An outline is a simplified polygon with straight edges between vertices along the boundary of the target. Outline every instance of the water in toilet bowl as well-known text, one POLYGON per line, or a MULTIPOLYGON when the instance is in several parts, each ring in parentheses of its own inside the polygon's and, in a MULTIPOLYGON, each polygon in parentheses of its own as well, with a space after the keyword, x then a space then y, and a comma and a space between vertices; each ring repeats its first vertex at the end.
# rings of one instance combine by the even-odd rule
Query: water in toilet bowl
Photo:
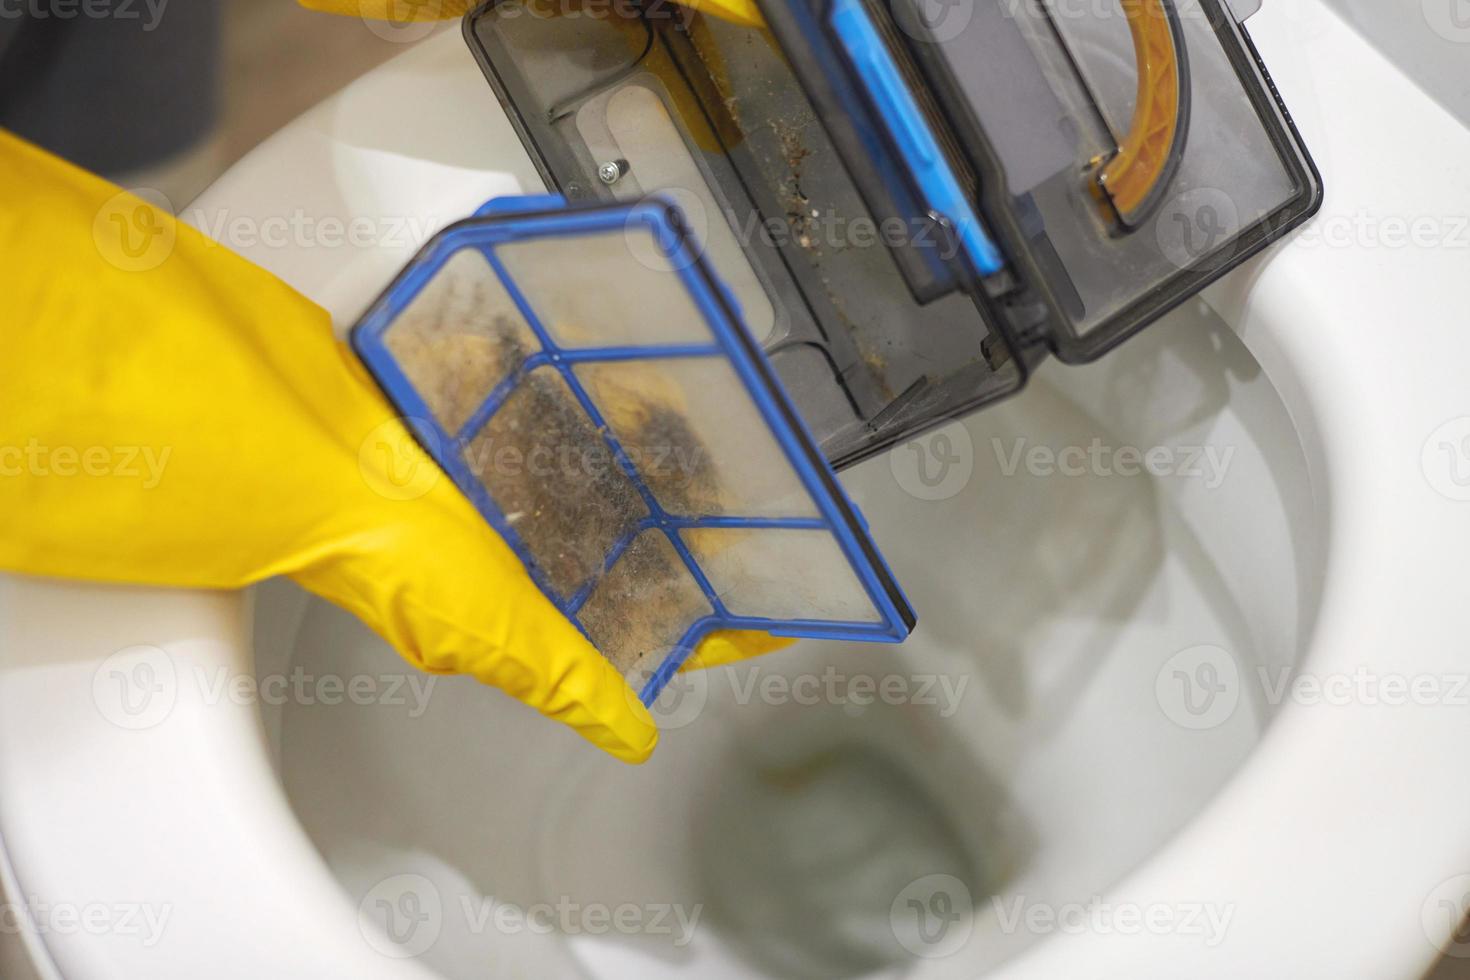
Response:
POLYGON ((845 742, 789 763, 733 765, 700 814, 695 846, 700 854, 705 893, 710 897, 704 920, 720 931, 740 956, 772 976, 802 978, 861 976, 909 962, 910 956, 893 928, 892 897, 926 875, 945 874, 958 878, 969 894, 984 894, 989 884, 985 867, 926 787, 879 747, 864 741, 845 742))

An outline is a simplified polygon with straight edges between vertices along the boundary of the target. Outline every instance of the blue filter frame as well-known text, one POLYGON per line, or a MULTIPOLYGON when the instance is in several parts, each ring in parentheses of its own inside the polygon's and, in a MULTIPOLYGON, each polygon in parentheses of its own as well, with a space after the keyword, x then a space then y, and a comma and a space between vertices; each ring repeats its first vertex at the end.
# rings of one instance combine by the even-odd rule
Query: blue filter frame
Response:
MULTIPOLYGON (((988 232, 946 159, 945 154, 862 0, 832 0, 827 22, 863 92, 876 108, 876 119, 892 141, 900 163, 916 185, 924 205, 949 221, 970 265, 982 277, 1000 272, 1006 265, 1005 257, 988 232)), ((819 36, 815 30, 808 28, 809 38, 819 36)), ((862 113, 852 115, 855 120, 864 118, 862 113)), ((833 77, 832 81, 840 86, 842 80, 833 77)))
MULTIPOLYGON (((651 704, 703 637, 716 629, 758 630, 789 637, 900 643, 916 623, 913 611, 760 349, 744 326, 733 298, 704 260, 676 205, 658 198, 617 205, 568 205, 561 197, 497 198, 468 219, 442 230, 414 257, 356 325, 350 339, 361 359, 427 451, 518 555, 543 593, 636 685, 642 702, 651 704), (576 526, 580 546, 596 548, 589 576, 566 572, 556 555, 537 543, 539 506, 525 507, 517 488, 483 465, 491 434, 510 432, 533 439, 573 430, 593 434, 617 470, 593 486, 592 468, 563 475, 566 493, 616 497, 627 480, 637 517, 622 524, 601 551, 597 528, 576 526), (699 513, 684 513, 658 483, 607 392, 651 392, 648 377, 687 377, 692 366, 700 379, 730 377, 728 387, 699 382, 679 389, 702 408, 703 434, 724 445, 732 426, 746 451, 725 454, 746 466, 715 468, 721 482, 732 476, 746 491, 739 504, 699 513), (411 321, 410 307, 453 259, 467 251, 485 260, 471 260, 512 312, 524 341, 513 360, 461 389, 474 356, 447 348, 435 357, 457 391, 457 407, 450 411, 417 360, 409 364, 392 330, 411 321), (618 602, 636 603, 645 619, 664 607, 694 618, 667 624, 670 638, 612 655, 608 624, 625 624, 618 602), (655 274, 645 311, 619 321, 614 280, 634 253, 655 256, 640 267, 655 274), (651 599, 637 592, 650 567, 674 582, 651 599), (564 397, 555 419, 534 396, 553 389, 564 397), (562 258, 553 262, 530 250, 550 244, 562 258), (566 304, 573 304, 583 322, 569 324, 566 304), (666 598, 687 584, 687 602, 666 598), (647 564, 654 553, 668 556, 664 565, 647 564), (816 595, 831 579, 834 596, 816 595), (771 484, 788 489, 782 495, 764 492, 771 484), (622 387, 592 383, 607 376, 622 387)), ((460 297, 471 315, 488 307, 479 293, 460 297)))

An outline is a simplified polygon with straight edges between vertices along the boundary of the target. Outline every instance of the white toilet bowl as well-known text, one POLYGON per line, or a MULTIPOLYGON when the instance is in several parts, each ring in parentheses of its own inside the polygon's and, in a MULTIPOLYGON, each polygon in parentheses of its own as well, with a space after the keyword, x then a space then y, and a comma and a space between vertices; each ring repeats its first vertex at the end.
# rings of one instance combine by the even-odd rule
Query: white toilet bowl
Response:
MULTIPOLYGON (((1470 954, 1454 937, 1470 885, 1470 789, 1462 776, 1470 708, 1458 615, 1469 593, 1462 561, 1470 535, 1470 395, 1462 283, 1470 258, 1453 216, 1470 213, 1470 132, 1318 0, 1270 0, 1249 25, 1325 175, 1327 204, 1307 230, 1088 369, 1048 366, 1024 395, 843 476, 919 612, 920 630, 899 649, 806 643, 758 662, 686 678, 660 710, 669 730, 648 766, 624 768, 504 696, 464 680, 416 676, 355 620, 281 582, 239 596, 0 580, 0 877, 9 898, 0 943, 19 940, 43 978, 630 976, 1417 977, 1443 952, 1470 954)), ((293 283, 349 324, 425 235, 491 197, 537 186, 504 116, 458 37, 438 36, 368 75, 258 148, 185 213, 187 218, 293 283), (322 223, 366 217, 355 245, 322 223)))

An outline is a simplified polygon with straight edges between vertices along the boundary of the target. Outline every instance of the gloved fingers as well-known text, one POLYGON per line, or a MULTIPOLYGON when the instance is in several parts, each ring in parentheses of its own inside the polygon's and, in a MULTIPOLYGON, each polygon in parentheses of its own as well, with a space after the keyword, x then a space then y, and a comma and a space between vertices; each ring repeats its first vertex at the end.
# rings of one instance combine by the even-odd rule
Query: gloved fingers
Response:
POLYGON ((734 663, 790 646, 796 641, 791 638, 774 636, 768 633, 759 631, 717 630, 706 636, 682 667, 683 672, 697 670, 734 663))
MULTIPOLYGON (((305 8, 328 13, 399 22, 441 20, 459 17, 475 6, 478 0, 297 0, 305 8)), ((754 0, 681 0, 683 6, 747 27, 763 27, 764 21, 754 0)))
POLYGON ((648 759, 659 735, 651 717, 621 676, 536 586, 513 551, 484 521, 446 477, 439 476, 419 499, 382 501, 363 516, 347 516, 343 532, 318 549, 318 557, 291 575, 304 587, 356 614, 412 663, 434 673, 468 674, 573 728, 587 740, 617 758, 634 764, 648 759))
MULTIPOLYGON (((517 557, 477 514, 402 426, 396 437, 376 445, 377 450, 362 463, 367 480, 384 496, 394 496, 404 489, 412 494, 421 478, 434 481, 434 490, 445 490, 444 509, 463 513, 463 521, 474 525, 474 535, 466 527, 453 532, 416 529, 420 546, 447 539, 459 544, 472 537, 487 537, 510 569, 495 573, 505 580, 513 579, 522 596, 505 605, 522 611, 511 625, 523 634, 518 639, 500 644, 502 656, 467 657, 462 651, 444 662, 415 652, 404 654, 429 669, 473 674, 569 724, 611 754, 629 761, 641 761, 651 751, 656 734, 646 709, 615 668, 556 610, 525 573, 517 557), (554 671, 566 679, 556 686, 563 697, 554 701, 536 690, 536 672, 554 671), (566 657, 555 656, 526 670, 522 650, 570 651, 566 657), (549 642, 546 632, 556 634, 549 642)), ((733 663, 789 646, 795 640, 759 631, 717 630, 706 636, 681 669, 694 670, 733 663)), ((389 639, 403 652, 417 647, 412 642, 389 639)), ((432 595, 436 590, 419 587, 415 596, 432 595)), ((374 614, 371 609, 358 615, 372 623, 374 614)), ((435 560, 443 560, 443 553, 436 549, 435 560)))
POLYGON ((754 0, 679 0, 684 6, 736 24, 740 26, 760 28, 764 26, 764 20, 754 0))
POLYGON ((475 5, 475 0, 297 0, 302 6, 319 12, 398 22, 443 20, 460 17, 475 5))
POLYGON ((30 574, 229 589, 283 573, 361 617, 411 660, 433 670, 473 674, 579 730, 606 751, 633 762, 647 757, 658 737, 651 719, 619 675, 541 593, 512 552, 416 443, 332 337, 327 313, 272 276, 119 189, 0 131, 0 169, 27 192, 0 199, 0 236, 14 281, 0 326, 0 442, 34 454, 17 477, 0 479, 0 567, 30 574))
POLYGON ((0 318, 0 445, 30 447, 40 456, 13 479, 0 479, 0 567, 32 574, 189 587, 236 588, 301 563, 291 550, 333 511, 335 491, 363 486, 342 434, 361 417, 383 410, 342 366, 326 312, 266 271, 217 244, 154 204, 0 130, 0 173, 26 192, 0 195, 0 247, 7 269, 5 310, 0 318))

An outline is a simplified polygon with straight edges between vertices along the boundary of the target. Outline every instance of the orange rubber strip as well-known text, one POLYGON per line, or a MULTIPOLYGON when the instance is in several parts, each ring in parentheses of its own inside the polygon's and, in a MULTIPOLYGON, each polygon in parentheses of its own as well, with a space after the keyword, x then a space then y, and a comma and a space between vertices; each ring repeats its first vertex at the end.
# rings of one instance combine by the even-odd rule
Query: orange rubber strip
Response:
POLYGON ((1124 222, 1147 202, 1167 169, 1179 125, 1181 92, 1179 60, 1169 18, 1161 0, 1120 0, 1134 43, 1138 77, 1136 103, 1130 130, 1116 153, 1095 170, 1094 192, 1106 199, 1124 222))

